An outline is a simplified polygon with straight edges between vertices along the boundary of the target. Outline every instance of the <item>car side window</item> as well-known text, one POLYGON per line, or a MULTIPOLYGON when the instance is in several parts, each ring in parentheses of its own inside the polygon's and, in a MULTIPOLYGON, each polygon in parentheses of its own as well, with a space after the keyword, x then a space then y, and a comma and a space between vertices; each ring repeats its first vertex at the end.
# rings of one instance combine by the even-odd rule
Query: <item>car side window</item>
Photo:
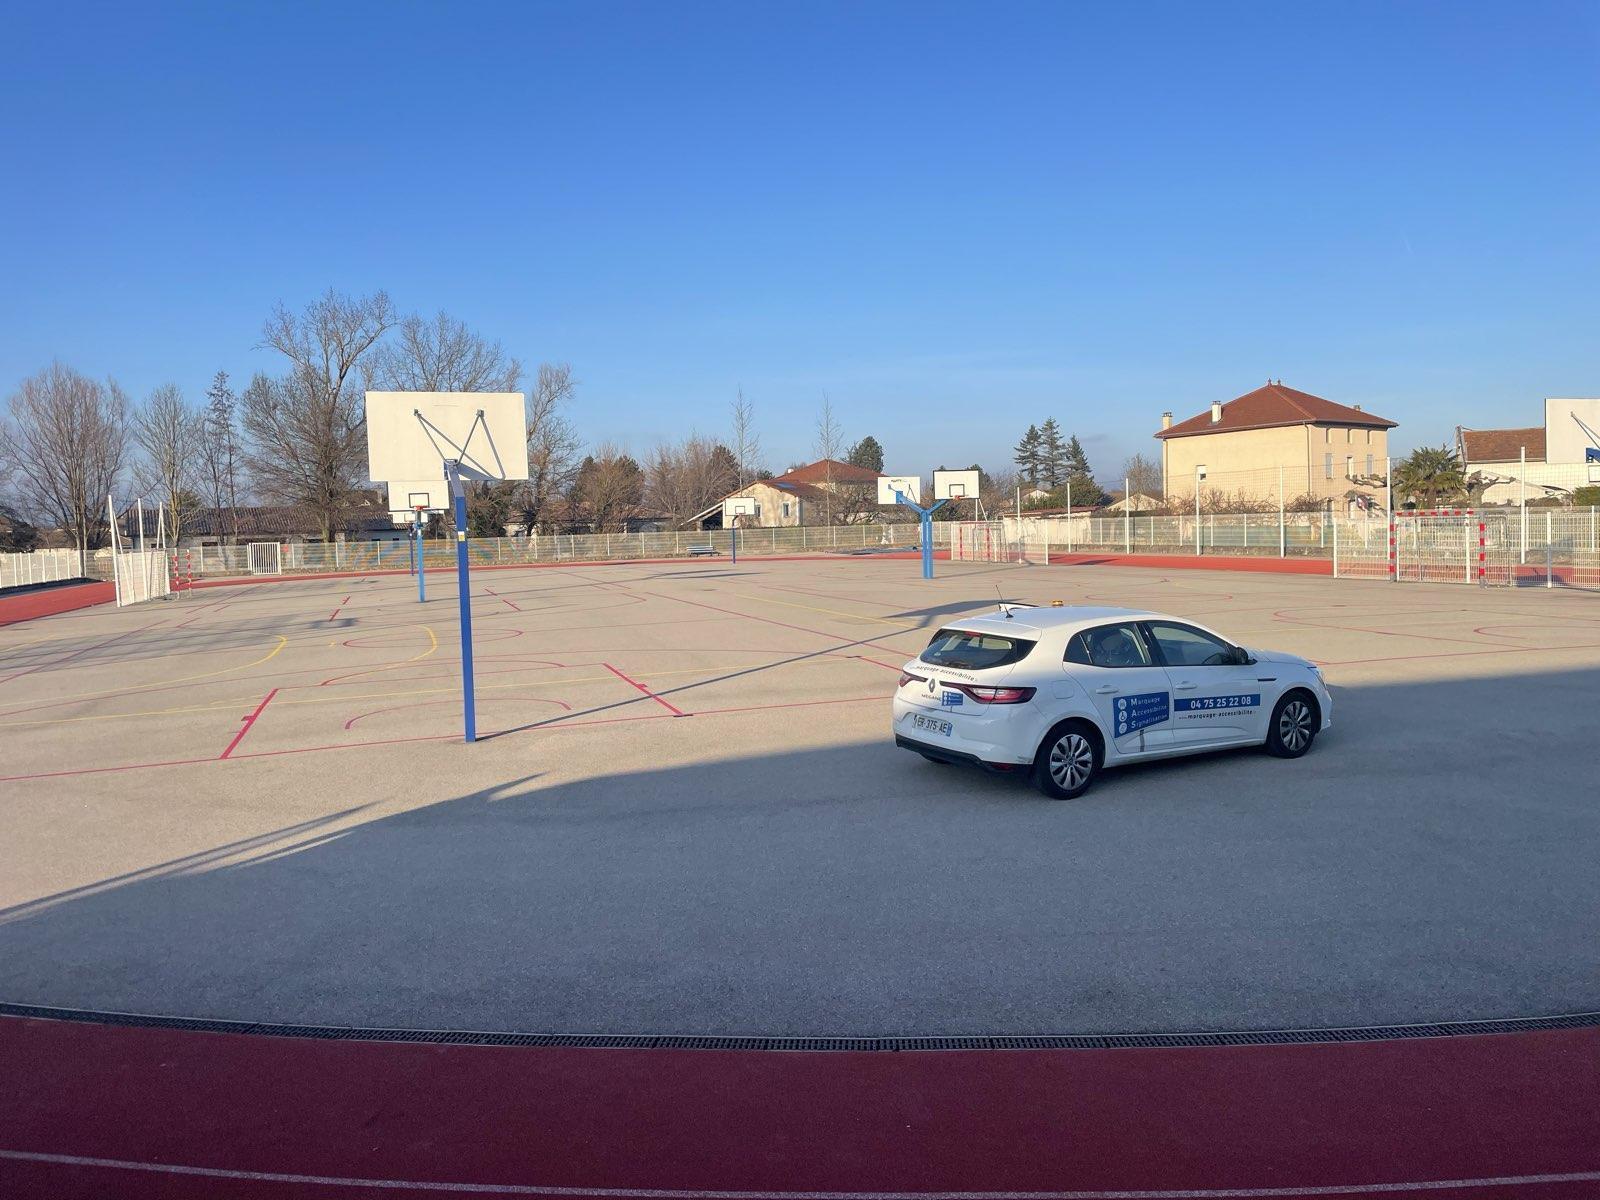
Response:
POLYGON ((1234 647, 1221 639, 1190 626, 1167 622, 1149 622, 1149 627, 1163 659, 1167 666, 1206 666, 1231 665, 1235 658, 1234 647))
POLYGON ((1152 665, 1152 659, 1143 636, 1135 623, 1121 623, 1098 627, 1075 634, 1068 647, 1067 661, 1104 668, 1144 667, 1152 665))

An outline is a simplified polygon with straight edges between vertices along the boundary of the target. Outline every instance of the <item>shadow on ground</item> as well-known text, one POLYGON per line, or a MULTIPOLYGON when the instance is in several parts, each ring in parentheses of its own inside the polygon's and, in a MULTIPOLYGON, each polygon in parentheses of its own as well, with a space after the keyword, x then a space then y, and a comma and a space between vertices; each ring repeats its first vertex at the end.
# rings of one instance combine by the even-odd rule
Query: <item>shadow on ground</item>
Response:
MULTIPOLYGON (((1600 670, 1339 690, 1335 728, 1304 761, 1283 762, 1249 750, 1110 773, 1082 801, 1049 803, 1017 781, 929 764, 879 739, 818 750, 785 751, 780 723, 766 755, 555 784, 534 776, 335 830, 322 820, 16 908, 0 923, 0 1000, 249 1020, 528 1031, 825 1035, 1049 1033, 1326 1026, 1535 1015, 1600 1007, 1600 882, 1592 717, 1600 670)), ((337 769, 370 770, 355 751, 337 769)))

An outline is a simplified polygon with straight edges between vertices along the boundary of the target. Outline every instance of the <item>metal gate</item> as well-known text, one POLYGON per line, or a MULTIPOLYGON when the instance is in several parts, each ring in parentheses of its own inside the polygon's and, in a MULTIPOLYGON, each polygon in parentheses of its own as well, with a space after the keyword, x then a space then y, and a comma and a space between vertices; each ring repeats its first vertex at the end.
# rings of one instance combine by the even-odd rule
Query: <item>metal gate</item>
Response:
POLYGON ((254 575, 270 574, 277 575, 282 573, 282 558, 280 545, 276 542, 266 543, 257 542, 248 544, 248 563, 250 573, 254 575))

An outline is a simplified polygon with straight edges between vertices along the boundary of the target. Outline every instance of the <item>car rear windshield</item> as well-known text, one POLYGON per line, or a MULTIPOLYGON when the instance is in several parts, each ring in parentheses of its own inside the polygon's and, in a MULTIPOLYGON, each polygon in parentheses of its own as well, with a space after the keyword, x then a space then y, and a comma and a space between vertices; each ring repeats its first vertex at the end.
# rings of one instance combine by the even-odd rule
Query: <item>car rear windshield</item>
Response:
POLYGON ((932 665, 969 670, 980 670, 1013 664, 1025 658, 1037 643, 1033 641, 991 634, 947 628, 938 631, 920 657, 922 661, 932 665))

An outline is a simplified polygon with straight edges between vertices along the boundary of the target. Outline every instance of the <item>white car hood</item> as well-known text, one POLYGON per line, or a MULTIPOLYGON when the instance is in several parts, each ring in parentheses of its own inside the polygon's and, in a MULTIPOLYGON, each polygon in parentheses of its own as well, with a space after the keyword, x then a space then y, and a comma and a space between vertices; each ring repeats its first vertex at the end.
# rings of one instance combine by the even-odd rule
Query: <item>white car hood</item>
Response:
POLYGON ((1286 652, 1247 648, 1251 656, 1259 662, 1273 663, 1298 666, 1310 670, 1315 670, 1317 666, 1313 662, 1301 656, 1286 652))

